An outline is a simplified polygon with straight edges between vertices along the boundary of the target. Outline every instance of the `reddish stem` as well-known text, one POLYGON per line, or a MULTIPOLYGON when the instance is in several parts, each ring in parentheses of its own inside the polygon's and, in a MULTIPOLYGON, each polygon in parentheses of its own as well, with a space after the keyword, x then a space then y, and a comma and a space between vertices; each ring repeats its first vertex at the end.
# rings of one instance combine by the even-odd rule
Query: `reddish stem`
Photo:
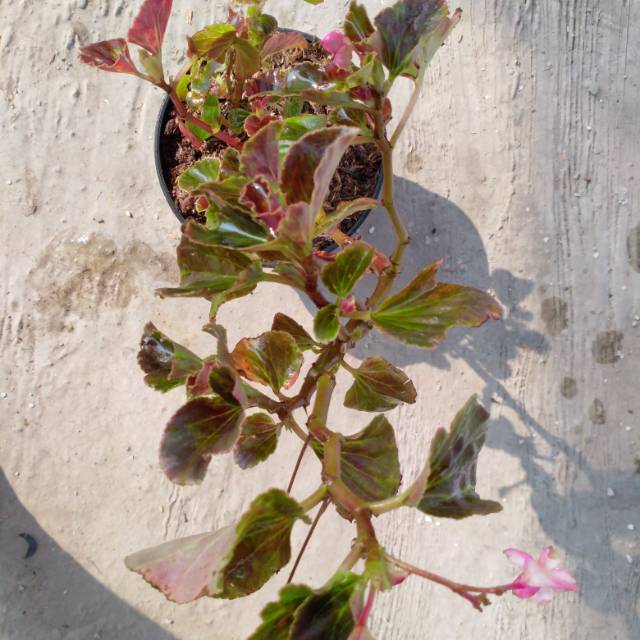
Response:
POLYGON ((222 131, 214 132, 210 125, 188 111, 176 94, 174 89, 170 88, 168 93, 177 112, 179 117, 192 124, 206 131, 226 144, 238 150, 242 150, 242 143, 240 139, 222 131))
POLYGON ((301 560, 318 523, 321 517, 329 505, 330 501, 325 499, 317 513, 296 559, 287 581, 287 584, 291 583, 301 560))
POLYGON ((295 466, 290 479, 287 490, 287 494, 290 494, 296 477, 298 472, 304 455, 311 439, 311 435, 308 435, 305 440, 301 449, 295 466))
POLYGON ((498 596, 502 595, 513 587, 513 583, 492 587, 481 587, 465 584, 457 583, 437 574, 419 568, 389 555, 387 555, 387 559, 401 569, 446 587, 458 595, 469 601, 475 608, 481 611, 483 605, 488 605, 489 601, 485 594, 492 594, 498 596), (478 596, 472 595, 475 593, 480 595, 478 596))

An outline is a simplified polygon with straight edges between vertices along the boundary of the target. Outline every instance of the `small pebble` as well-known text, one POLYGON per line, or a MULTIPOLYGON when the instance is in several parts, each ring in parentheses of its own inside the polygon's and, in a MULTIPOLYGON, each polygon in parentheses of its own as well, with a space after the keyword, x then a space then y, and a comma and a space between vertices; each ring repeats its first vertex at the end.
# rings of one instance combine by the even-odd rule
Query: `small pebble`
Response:
POLYGON ((1 394, 0 392, 0 398, 4 399, 7 398, 7 394, 6 392, 2 392, 1 394))
POLYGON ((633 559, 631 555, 627 554, 626 557, 628 563, 631 564, 633 563, 633 559))
POLYGON ((7 180, 6 183, 7 187, 8 186, 12 185, 12 180, 7 180))
POLYGON ((616 496, 615 495, 615 493, 613 489, 609 487, 608 489, 607 487, 607 496, 612 497, 616 496))
POLYGON ((36 404, 32 402, 33 403, 29 403, 28 407, 32 409, 36 407, 36 404))
POLYGON ((370 227, 368 231, 370 233, 368 234, 373 234, 375 231, 375 227, 373 226, 371 227, 370 227))
POLYGON ((632 428, 631 426, 625 426, 625 431, 629 432, 633 429, 632 428))
POLYGON ((635 529, 635 528, 634 524, 629 524, 628 523, 627 528, 630 531, 634 531, 635 529))
POLYGON ((131 211, 130 210, 126 210, 125 213, 126 216, 130 218, 133 218, 133 215, 131 211))

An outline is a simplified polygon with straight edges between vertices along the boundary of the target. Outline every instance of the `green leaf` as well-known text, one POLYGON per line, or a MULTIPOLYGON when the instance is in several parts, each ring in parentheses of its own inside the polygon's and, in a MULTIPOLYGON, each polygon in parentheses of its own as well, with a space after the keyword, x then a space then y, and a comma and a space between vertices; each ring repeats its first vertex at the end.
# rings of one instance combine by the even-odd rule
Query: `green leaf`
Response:
POLYGON ((188 237, 191 242, 208 246, 220 245, 231 248, 244 248, 265 243, 269 240, 268 233, 265 227, 240 209, 228 206, 216 210, 215 217, 209 216, 209 226, 205 226, 190 220, 186 225, 183 233, 188 237))
POLYGON ((404 72, 411 61, 414 50, 424 36, 437 27, 441 20, 447 17, 449 12, 445 0, 400 0, 395 4, 379 13, 374 20, 377 31, 376 47, 384 65, 389 69, 390 80, 404 72))
POLYGON ((290 535, 293 526, 298 519, 308 522, 302 507, 280 489, 271 489, 254 500, 248 512, 244 514, 236 528, 237 540, 231 557, 224 569, 221 584, 222 592, 219 597, 228 598, 242 597, 256 591, 278 571, 289 562, 291 554, 290 535))
POLYGON ((299 98, 292 97, 285 100, 283 110, 283 115, 285 119, 298 116, 301 114, 304 106, 304 101, 299 98))
POLYGON ((295 614, 289 637, 292 640, 347 640, 356 625, 352 611, 352 599, 362 578, 354 573, 339 571, 324 589, 315 592, 300 606, 295 614))
MULTIPOLYGON (((341 478, 350 490, 363 500, 373 502, 386 499, 396 495, 401 481, 401 474, 396 441, 393 428, 385 416, 380 415, 375 417, 365 429, 351 436, 341 436, 341 478)), ((321 442, 312 439, 311 445, 317 456, 322 457, 324 448, 321 442)))
POLYGON ((218 159, 209 157, 201 159, 193 164, 178 177, 178 185, 182 190, 191 191, 197 189, 203 184, 209 182, 215 182, 219 175, 220 163, 218 159))
POLYGON ((365 7, 352 0, 346 15, 343 29, 347 37, 354 43, 358 43, 368 39, 374 33, 374 28, 370 20, 365 7))
POLYGON ((333 294, 340 298, 344 298, 348 296, 358 281, 366 271, 372 261, 374 253, 373 248, 363 242, 359 241, 350 245, 339 253, 334 261, 326 265, 321 272, 322 281, 333 294))
POLYGON ((139 365, 145 374, 144 380, 146 384, 155 389, 164 392, 184 384, 189 376, 198 372, 202 366, 202 360, 186 348, 170 339, 156 328, 153 323, 147 323, 144 328, 137 359, 139 365))
POLYGON ((426 489, 418 505, 421 511, 435 516, 459 519, 476 514, 483 515, 499 512, 503 509, 499 503, 481 499, 475 491, 477 461, 486 437, 486 422, 489 416, 487 412, 477 401, 476 396, 472 396, 455 417, 448 433, 443 429, 438 430, 432 442, 430 454, 430 471, 426 489))
POLYGON ((290 584, 280 590, 278 601, 267 604, 261 612, 262 623, 247 640, 288 640, 290 637, 289 633, 296 611, 314 591, 303 585, 290 584))
POLYGON ((238 436, 242 412, 238 403, 231 404, 219 397, 197 397, 179 409, 167 425, 161 442, 160 453, 160 464, 167 477, 176 484, 197 484, 203 480, 212 455, 228 451, 232 448, 238 436))
POLYGON ((198 139, 203 141, 209 139, 212 134, 204 129, 201 128, 191 123, 185 123, 187 127, 198 139))
POLYGON ((176 86, 176 94, 179 99, 184 102, 186 100, 189 88, 190 78, 189 74, 184 74, 176 86))
POLYGON ((220 130, 220 120, 221 112, 218 98, 214 95, 208 95, 205 99, 202 110, 201 116, 204 121, 211 126, 215 133, 220 130))
POLYGON ((385 411, 393 408, 401 402, 412 404, 416 401, 416 391, 413 384, 403 371, 395 367, 383 358, 378 356, 365 359, 359 368, 351 371, 354 377, 354 382, 346 394, 344 403, 346 407, 363 411, 385 411))
POLYGON ((236 41, 236 30, 231 24, 224 24, 216 24, 210 25, 197 32, 191 37, 190 42, 192 50, 198 55, 205 55, 210 59, 220 60, 224 55, 229 47, 236 41))
POLYGON ((314 236, 322 235, 330 230, 335 228, 345 219, 357 212, 371 209, 380 204, 379 201, 371 198, 358 198, 353 200, 343 202, 339 204, 337 209, 332 214, 328 215, 322 211, 316 218, 314 224, 314 236))
POLYGON ((258 47, 270 35, 274 32, 278 25, 277 20, 272 16, 261 12, 261 7, 252 7, 247 13, 247 22, 249 26, 249 38, 251 43, 258 47))
POLYGON ((237 77, 241 79, 245 79, 250 77, 260 69, 260 53, 257 48, 252 45, 249 41, 237 37, 234 43, 235 58, 234 71, 237 77))
POLYGON ((179 539, 138 552, 126 558, 125 563, 129 569, 142 575, 147 582, 162 592, 168 599, 178 603, 187 603, 204 596, 230 598, 245 596, 259 589, 265 582, 288 562, 291 554, 290 541, 291 530, 297 519, 308 521, 301 506, 279 489, 272 489, 255 499, 236 527, 229 526, 212 533, 206 533, 179 539))
POLYGON ((292 145, 304 135, 312 131, 326 127, 327 123, 327 116, 323 115, 304 114, 287 118, 282 121, 282 128, 279 134, 278 145, 281 160, 286 156, 292 145))
POLYGON ((264 333, 256 338, 245 338, 239 341, 231 355, 239 373, 249 380, 259 382, 268 386, 276 393, 284 386, 289 386, 295 382, 303 362, 303 357, 293 337, 284 331, 270 331, 264 333))
POLYGON ((434 56, 444 43, 453 29, 460 22, 462 15, 461 9, 457 9, 452 16, 443 18, 432 30, 423 35, 418 46, 416 46, 411 56, 410 64, 405 67, 403 75, 412 78, 417 86, 421 86, 428 66, 434 56))
POLYGON ((237 250, 220 246, 210 246, 193 241, 184 233, 177 250, 178 263, 181 276, 179 288, 166 288, 158 290, 160 295, 167 296, 202 297, 209 299, 233 286, 242 272, 254 266, 251 258, 237 250))
POLYGON ((154 54, 151 54, 142 48, 139 52, 139 58, 142 65, 148 75, 154 83, 161 84, 164 82, 164 73, 161 56, 161 52, 159 51, 154 54))
POLYGON ((250 468, 265 460, 276 450, 279 428, 267 413, 257 413, 247 417, 241 427, 240 436, 234 448, 234 458, 237 464, 243 469, 250 468))
POLYGON ((314 319, 314 332, 317 338, 324 342, 329 342, 337 337, 340 327, 340 323, 338 315, 338 307, 334 303, 323 307, 318 311, 314 319))
POLYGON ((235 108, 230 111, 229 116, 229 121, 233 130, 242 130, 244 126, 244 123, 247 117, 251 115, 251 112, 241 108, 235 108))
POLYGON ((301 325, 291 318, 281 313, 277 313, 274 317, 271 329, 273 331, 283 331, 289 333, 294 339, 300 350, 304 351, 312 348, 317 344, 308 333, 301 325))
POLYGON ((455 326, 478 327, 490 318, 497 319, 501 317, 500 307, 490 295, 477 289, 453 284, 436 284, 435 276, 442 262, 438 261, 425 268, 407 285, 380 305, 370 316, 375 327, 401 341, 425 348, 435 348, 445 339, 449 329, 455 326))

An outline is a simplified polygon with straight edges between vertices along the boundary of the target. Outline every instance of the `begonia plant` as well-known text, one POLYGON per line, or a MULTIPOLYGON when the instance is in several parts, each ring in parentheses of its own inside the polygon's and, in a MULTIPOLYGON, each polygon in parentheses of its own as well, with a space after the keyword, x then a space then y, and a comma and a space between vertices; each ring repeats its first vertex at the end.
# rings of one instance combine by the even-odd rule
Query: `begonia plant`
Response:
POLYGON ((180 176, 180 187, 195 197, 207 223, 186 221, 177 251, 180 279, 178 287, 159 289, 160 296, 204 297, 211 305, 204 331, 211 335, 213 353, 201 358, 148 323, 144 329, 138 359, 148 385, 163 393, 182 386, 187 400, 169 420, 160 443, 160 466, 169 480, 180 485, 201 483, 216 456, 231 452, 240 470, 270 461, 283 437, 300 438, 301 451, 287 487, 272 487, 259 494, 238 521, 222 529, 172 541, 128 556, 126 565, 177 604, 205 597, 237 599, 257 591, 292 560, 290 536, 294 526, 309 526, 306 542, 329 506, 355 526, 354 538, 327 584, 310 586, 293 583, 297 561, 277 599, 266 607, 251 640, 371 639, 366 625, 377 593, 395 588, 413 574, 442 585, 480 610, 496 597, 512 591, 517 597, 548 601, 555 591, 578 591, 576 580, 560 566, 551 547, 536 560, 521 550, 504 551, 522 571, 512 582, 491 587, 461 584, 401 560, 378 542, 375 517, 405 507, 433 516, 458 519, 497 513, 502 505, 480 497, 476 490, 476 469, 489 415, 473 395, 453 418, 449 428, 436 431, 422 471, 403 483, 394 429, 384 413, 403 403, 416 403, 418 391, 404 372, 379 355, 355 364, 349 353, 365 335, 377 330, 405 344, 430 350, 444 342, 450 327, 476 327, 501 317, 501 307, 491 295, 475 288, 437 281, 441 260, 424 266, 403 288, 395 286, 409 238, 394 201, 393 150, 417 100, 430 61, 462 16, 460 10, 450 13, 445 0, 400 0, 371 19, 363 5, 351 2, 341 30, 332 31, 321 40, 327 59, 266 72, 265 60, 289 48, 305 48, 309 41, 297 32, 279 30, 274 19, 262 12, 262 1, 235 2, 227 23, 209 25, 188 39, 189 61, 172 81, 164 77, 161 46, 171 9, 171 0, 146 0, 126 39, 109 40, 82 48, 82 61, 106 70, 130 73, 153 83, 171 95, 182 131, 195 146, 213 135, 227 146, 223 154, 198 161, 180 176), (316 309, 312 334, 293 318, 278 312, 263 333, 230 346, 216 315, 222 305, 246 296, 264 281, 300 290, 316 309), (333 175, 346 149, 357 144, 376 144, 382 160, 383 182, 381 197, 348 200, 329 213, 325 207, 333 175), (376 205, 386 211, 397 239, 389 257, 362 239, 341 234, 337 225, 346 216, 376 205), (349 409, 376 414, 357 434, 327 419, 339 368, 354 378, 343 402, 349 409), (322 468, 317 487, 309 496, 293 497, 294 481, 304 452, 317 456, 322 468), (413 93, 391 134, 389 93, 400 76, 413 82, 413 93), (324 234, 339 244, 336 254, 316 249, 312 240, 324 234), (140 69, 134 64, 128 44, 139 46, 140 69), (365 292, 364 275, 372 274, 375 284, 365 292))

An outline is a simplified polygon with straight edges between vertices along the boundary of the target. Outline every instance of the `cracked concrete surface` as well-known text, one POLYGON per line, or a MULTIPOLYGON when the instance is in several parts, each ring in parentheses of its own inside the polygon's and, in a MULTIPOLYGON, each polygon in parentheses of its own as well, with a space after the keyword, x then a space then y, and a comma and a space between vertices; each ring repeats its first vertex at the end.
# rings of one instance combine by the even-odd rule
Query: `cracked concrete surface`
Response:
MULTIPOLYGON (((583 586, 581 595, 561 597, 546 608, 505 596, 480 615, 441 588, 412 579, 378 600, 372 627, 381 640, 480 639, 629 640, 639 637, 640 403, 637 387, 640 318, 638 142, 640 131, 640 4, 631 0, 495 0, 491 2, 460 0, 465 19, 430 68, 429 83, 396 154, 397 195, 412 234, 404 280, 429 260, 445 256, 444 278, 492 289, 505 307, 505 320, 470 333, 454 332, 448 343, 434 352, 415 351, 372 334, 356 353, 357 359, 379 353, 408 371, 419 392, 418 403, 387 414, 396 429, 406 479, 420 468, 430 437, 473 392, 491 409, 490 434, 478 469, 481 493, 504 501, 503 513, 460 523, 427 518, 410 509, 378 519, 382 539, 393 554, 467 582, 496 583, 514 574, 500 551, 510 545, 533 551, 552 543, 583 586)), ((124 568, 122 558, 135 549, 233 522, 263 485, 283 486, 298 445, 285 437, 272 461, 242 473, 228 456, 215 459, 202 487, 172 487, 157 467, 157 449, 163 425, 182 400, 177 392, 162 396, 145 387, 135 364, 138 337, 147 319, 195 350, 206 352, 208 337, 199 331, 208 307, 200 301, 155 299, 153 288, 176 281, 173 254, 179 231, 155 181, 151 136, 162 95, 129 77, 103 74, 76 64, 78 44, 125 33, 139 2, 112 0, 3 0, 0 4, 1 166, 0 397, 0 636, 3 640, 188 639, 242 640, 254 629, 259 611, 286 578, 282 574, 248 600, 172 605, 124 568), (22 532, 34 537, 39 549, 27 560, 22 532)), ((297 296, 264 285, 251 297, 230 305, 221 313, 233 339, 265 331, 274 312, 283 309, 310 327, 311 312, 297 296)), ((318 586, 329 576, 331 550, 348 545, 352 529, 334 514, 323 519, 297 577, 318 586)), ((223 4, 175 0, 165 57, 176 68, 185 34, 223 16, 223 4)), ((319 8, 296 2, 267 5, 283 25, 321 34, 339 23, 347 0, 329 0, 319 8)), ((336 403, 329 417, 335 427, 356 432, 366 421, 336 403)), ((364 228, 368 240, 388 249, 390 231, 379 211, 364 228)), ((303 496, 317 478, 317 464, 309 456, 295 493, 303 496)), ((388 2, 366 1, 372 13, 388 2)))

